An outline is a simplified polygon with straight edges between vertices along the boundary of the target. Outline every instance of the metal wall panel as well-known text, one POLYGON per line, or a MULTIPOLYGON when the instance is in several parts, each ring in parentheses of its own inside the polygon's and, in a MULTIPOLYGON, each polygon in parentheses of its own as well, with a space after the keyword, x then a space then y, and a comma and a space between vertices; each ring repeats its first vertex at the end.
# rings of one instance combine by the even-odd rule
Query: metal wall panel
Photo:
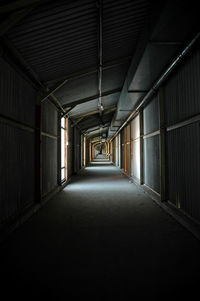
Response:
POLYGON ((134 141, 131 141, 131 176, 138 179, 139 181, 140 177, 140 140, 138 139, 134 141))
POLYGON ((159 100, 157 94, 151 101, 151 102, 146 105, 143 112, 143 121, 144 131, 144 135, 151 133, 159 129, 160 124, 159 123, 159 100))
POLYGON ((131 122, 131 140, 134 140, 140 137, 140 132, 139 119, 139 115, 137 115, 131 122))
POLYGON ((36 93, 32 87, 6 62, 0 57, 0 114, 11 118, 19 121, 28 125, 33 126, 35 125, 35 101, 36 93))
POLYGON ((57 140, 44 136, 42 136, 42 194, 44 195, 52 190, 57 184, 57 140))
POLYGON ((35 183, 34 166, 34 135, 33 133, 9 126, 4 124, 0 124, 0 156, 1 160, 0 167, 0 222, 4 221, 20 212, 24 207, 33 203, 35 195, 34 194, 35 183))
POLYGON ((168 168, 168 184, 169 198, 177 207, 182 209, 195 218, 200 220, 200 204, 199 200, 200 192, 200 136, 200 123, 195 123, 190 125, 168 132, 167 136, 168 140, 167 154, 168 168))
POLYGON ((154 190, 159 193, 160 191, 160 141, 160 135, 157 135, 152 137, 144 139, 144 183, 154 190))
MULTIPOLYGON (((13 126, 0 123, 0 180, 0 222, 5 222, 10 218, 15 216, 21 212, 25 207, 30 205, 34 202, 35 196, 35 169, 34 165, 35 161, 35 136, 33 132, 13 126)), ((36 94, 34 90, 25 79, 20 76, 10 65, 1 58, 0 59, 0 115, 12 119, 18 123, 27 125, 31 127, 35 127, 35 101, 36 94)))
POLYGON ((47 100, 42 104, 42 131, 53 135, 57 135, 57 123, 58 113, 54 106, 47 100))
POLYGON ((189 56, 183 63, 179 68, 176 73, 173 74, 164 86, 165 94, 165 101, 166 121, 167 125, 171 125, 194 115, 200 112, 200 87, 199 83, 200 73, 200 50, 198 50, 189 56))
POLYGON ((124 150, 124 128, 121 132, 121 168, 124 169, 124 159, 125 155, 124 150))
POLYGON ((112 142, 112 151, 113 155, 112 159, 114 164, 116 165, 116 138, 114 138, 112 142))
POLYGON ((81 169, 81 134, 80 130, 76 127, 73 128, 74 142, 73 151, 74 167, 73 172, 76 173, 81 169))
POLYGON ((139 181, 140 177, 140 128, 139 119, 139 115, 132 120, 130 124, 131 128, 131 176, 138 179, 139 181))
POLYGON ((126 166, 126 172, 129 177, 131 174, 131 144, 130 137, 131 139, 130 126, 130 122, 126 127, 126 163, 127 161, 126 166))

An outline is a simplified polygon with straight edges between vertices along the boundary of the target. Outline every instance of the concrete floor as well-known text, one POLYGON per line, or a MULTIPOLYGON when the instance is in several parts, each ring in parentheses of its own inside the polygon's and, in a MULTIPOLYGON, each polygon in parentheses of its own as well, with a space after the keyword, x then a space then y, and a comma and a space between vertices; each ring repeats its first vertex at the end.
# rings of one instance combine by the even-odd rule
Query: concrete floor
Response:
POLYGON ((108 163, 95 162, 72 179, 71 183, 51 200, 27 222, 10 236, 1 248, 1 274, 4 278, 1 282, 1 294, 4 289, 7 294, 7 298, 11 294, 29 297, 34 296, 53 297, 60 301, 63 295, 71 301, 75 297, 79 298, 90 297, 94 300, 106 300, 112 297, 123 300, 146 300, 152 297, 166 299, 174 297, 179 300, 183 295, 192 298, 192 293, 198 291, 200 264, 200 243, 195 237, 178 223, 132 183, 115 167, 108 163))

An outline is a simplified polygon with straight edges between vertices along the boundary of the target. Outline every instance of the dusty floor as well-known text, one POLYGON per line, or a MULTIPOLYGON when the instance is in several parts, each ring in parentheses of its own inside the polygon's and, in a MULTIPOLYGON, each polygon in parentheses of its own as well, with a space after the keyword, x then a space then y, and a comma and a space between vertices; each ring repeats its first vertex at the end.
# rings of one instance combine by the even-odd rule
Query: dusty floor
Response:
POLYGON ((192 298, 192 293, 198 289, 200 272, 200 242, 170 216, 153 202, 147 195, 143 193, 116 168, 107 162, 103 165, 98 161, 73 178, 65 190, 58 194, 27 222, 12 235, 1 248, 1 274, 3 278, 1 290, 5 290, 8 298, 10 294, 27 296, 27 301, 32 296, 42 296, 60 300, 64 294, 66 299, 72 300, 77 297, 79 301, 86 297, 92 296, 92 300, 105 300, 113 298, 124 300, 147 300, 152 297, 164 299, 173 298, 178 299, 184 296, 192 298))

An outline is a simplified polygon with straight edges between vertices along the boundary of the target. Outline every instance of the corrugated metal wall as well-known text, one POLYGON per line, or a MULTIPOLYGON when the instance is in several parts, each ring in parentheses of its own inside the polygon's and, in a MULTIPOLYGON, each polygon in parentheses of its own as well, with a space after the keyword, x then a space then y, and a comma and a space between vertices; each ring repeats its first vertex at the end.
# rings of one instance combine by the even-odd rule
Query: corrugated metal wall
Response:
POLYGON ((160 191, 160 135, 158 131, 160 126, 159 121, 159 100, 157 95, 144 107, 143 116, 143 126, 144 134, 143 138, 144 156, 144 183, 154 190, 159 193, 160 191))
POLYGON ((199 83, 200 73, 200 50, 195 49, 179 67, 169 78, 164 85, 154 97, 143 107, 143 157, 140 159, 140 121, 139 116, 135 117, 121 132, 121 165, 127 175, 130 175, 137 180, 141 178, 140 171, 141 173, 140 163, 143 162, 143 179, 140 181, 159 194, 162 199, 171 201, 176 206, 195 219, 200 221, 200 204, 199 200, 200 192, 200 125, 199 117, 200 111, 200 87, 199 83), (163 109, 162 104, 164 100, 164 121, 163 118, 163 109), (129 147, 130 135, 131 133, 131 148, 129 147))
MULTIPOLYGON (((199 203, 200 190, 200 122, 186 125, 184 127, 176 128, 167 132, 167 162, 168 168, 167 172, 168 194, 169 200, 174 203, 177 207, 182 209, 187 213, 200 221, 200 201, 199 203)), ((196 49, 195 53, 191 54, 186 60, 166 83, 164 87, 165 107, 165 116, 167 126, 173 125, 179 122, 187 119, 195 115, 200 113, 200 87, 199 83, 200 73, 200 51, 196 49)))
POLYGON ((35 176, 34 169, 35 155, 34 151, 35 137, 34 133, 35 119, 35 92, 31 86, 6 62, 0 57, 0 156, 1 160, 0 167, 0 177, 1 181, 0 190, 0 223, 1 223, 14 216, 26 207, 34 202, 35 176), (8 123, 10 117, 15 123, 8 123), (29 127, 22 127, 25 125, 29 127))
POLYGON ((81 168, 82 163, 81 160, 81 134, 80 129, 79 129, 76 127, 72 128, 74 129, 73 131, 74 139, 73 154, 74 166, 73 173, 77 173, 81 168))
POLYGON ((57 136, 58 132, 57 127, 57 121, 58 115, 57 111, 53 105, 47 100, 42 105, 42 195, 46 194, 53 190, 57 185, 57 136))

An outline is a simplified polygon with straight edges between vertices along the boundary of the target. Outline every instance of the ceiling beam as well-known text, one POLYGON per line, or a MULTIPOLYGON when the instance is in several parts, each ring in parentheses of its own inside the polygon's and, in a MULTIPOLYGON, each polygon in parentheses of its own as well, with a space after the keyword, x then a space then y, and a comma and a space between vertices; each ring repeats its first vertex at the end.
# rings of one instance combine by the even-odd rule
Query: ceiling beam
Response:
POLYGON ((100 127, 104 129, 109 127, 110 123, 106 123, 105 125, 101 126, 100 125, 92 128, 91 129, 87 129, 85 133, 88 134, 92 132, 96 131, 100 129, 100 127))
POLYGON ((59 84, 54 88, 49 91, 43 96, 42 97, 40 101, 41 101, 41 103, 45 101, 45 100, 59 89, 64 85, 65 85, 68 80, 64 80, 63 82, 59 84))
POLYGON ((77 121, 75 121, 72 125, 73 128, 75 126, 85 118, 85 116, 80 117, 77 121))
MULTIPOLYGON (((74 120, 75 119, 79 119, 81 116, 84 117, 90 116, 98 113, 100 111, 96 110, 95 110, 85 113, 74 116, 70 116, 70 118, 74 120)), ((111 112, 116 110, 116 105, 112 105, 114 106, 109 106, 104 108, 103 115, 105 115, 111 112)))
MULTIPOLYGON (((70 102, 65 104, 64 106, 63 104, 63 108, 67 108, 73 105, 75 105, 75 106, 83 103, 97 99, 98 99, 99 95, 100 94, 98 94, 88 97, 77 100, 71 101, 70 102)), ((119 89, 116 89, 108 91, 102 93, 102 97, 114 94, 121 92, 121 88, 117 88, 119 89)))
MULTIPOLYGON (((100 116, 102 115, 103 106, 102 105, 102 77, 103 69, 102 71, 103 65, 102 67, 103 57, 102 40, 102 0, 99 0, 97 4, 98 6, 98 43, 98 56, 99 60, 98 73, 98 95, 99 93, 98 102, 98 108, 100 116)), ((101 120, 101 117, 100 118, 101 120)))
MULTIPOLYGON (((44 82, 49 86, 50 86, 64 80, 72 80, 80 78, 98 72, 98 68, 96 66, 92 66, 92 67, 68 74, 64 76, 48 81, 44 82)), ((103 71, 109 69, 125 64, 131 59, 131 56, 127 56, 127 57, 118 58, 118 59, 106 62, 102 65, 102 67, 103 71)))

